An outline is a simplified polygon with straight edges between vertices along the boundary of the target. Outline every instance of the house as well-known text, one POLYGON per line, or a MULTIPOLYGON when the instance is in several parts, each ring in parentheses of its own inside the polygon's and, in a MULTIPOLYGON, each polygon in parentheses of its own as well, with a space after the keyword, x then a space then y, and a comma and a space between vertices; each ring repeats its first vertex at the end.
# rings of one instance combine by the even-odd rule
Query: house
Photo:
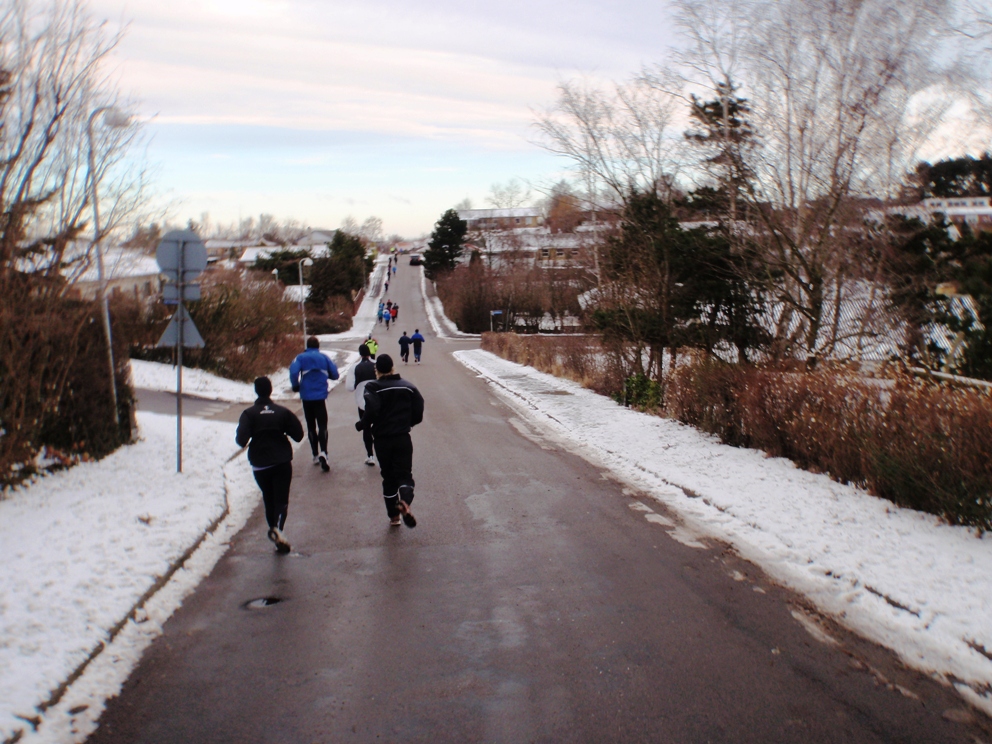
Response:
POLYGON ((327 246, 333 239, 338 230, 315 229, 311 231, 306 235, 295 242, 292 249, 297 250, 310 250, 312 255, 316 256, 319 254, 312 252, 316 248, 324 249, 325 254, 327 246))
POLYGON ((891 214, 902 214, 908 217, 915 217, 927 222, 940 213, 957 229, 966 224, 974 231, 992 231, 992 198, 985 196, 968 196, 970 197, 928 198, 916 205, 893 207, 887 211, 891 214))
MULTIPOLYGON (((139 251, 114 247, 103 248, 107 291, 108 297, 123 292, 141 300, 145 300, 158 295, 161 291, 164 278, 155 258, 139 251)), ((99 291, 99 283, 96 251, 90 251, 84 260, 73 271, 73 292, 82 299, 92 300, 97 298, 99 291)))
POLYGON ((516 208, 492 209, 470 209, 457 211, 459 218, 467 222, 468 231, 510 230, 539 227, 543 222, 541 210, 535 207, 520 207, 516 208))

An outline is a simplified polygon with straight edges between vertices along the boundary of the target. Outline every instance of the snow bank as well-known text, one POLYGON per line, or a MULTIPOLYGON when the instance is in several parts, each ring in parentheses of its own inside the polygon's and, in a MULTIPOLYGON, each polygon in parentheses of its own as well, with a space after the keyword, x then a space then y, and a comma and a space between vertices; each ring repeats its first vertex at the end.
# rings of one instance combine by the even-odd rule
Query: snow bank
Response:
POLYGON ((471 334, 460 331, 457 327, 446 315, 442 304, 439 298, 429 296, 426 287, 426 277, 421 266, 421 291, 428 319, 438 338, 480 338, 480 334, 471 334))
MULTIPOLYGON (((240 382, 221 377, 202 370, 183 367, 183 389, 184 395, 229 402, 252 404, 257 397, 254 392, 253 384, 240 382)), ((176 391, 176 367, 170 364, 131 360, 132 381, 135 388, 170 392, 176 391)), ((279 400, 296 398, 297 394, 292 391, 288 366, 268 375, 273 384, 273 398, 279 400)), ((351 352, 324 349, 324 353, 333 359, 343 378, 344 367, 353 361, 351 352)), ((329 391, 338 385, 340 381, 329 381, 329 391)))
POLYGON ((382 295, 388 259, 388 255, 382 255, 378 259, 374 270, 369 280, 367 291, 359 308, 353 319, 352 329, 344 332, 335 334, 323 334, 319 336, 320 341, 329 343, 364 340, 374 329, 377 323, 377 314, 379 299, 382 295))
POLYGON ((104 698, 115 693, 161 625, 212 566, 226 547, 217 541, 241 528, 259 498, 244 457, 223 466, 235 452, 234 424, 187 418, 184 424, 184 474, 175 474, 175 418, 138 412, 141 441, 121 449, 99 462, 85 463, 37 481, 0 502, 0 542, 4 547, 4 567, 0 582, 0 740, 21 731, 28 735, 22 741, 60 741, 83 740, 68 733, 99 716, 104 698), (102 652, 54 709, 48 711, 37 734, 28 721, 41 717, 38 708, 94 653, 143 596, 224 512, 229 502, 231 513, 214 538, 212 553, 199 550, 198 569, 181 569, 140 618, 142 643, 134 643, 136 621, 129 621, 109 649, 102 652), (81 700, 86 708, 71 716, 66 712, 81 700), (48 725, 60 709, 63 727, 48 725), (89 691, 82 679, 99 679, 89 691), (106 690, 108 675, 113 684, 106 690))
MULTIPOLYGON (((673 421, 625 409, 579 385, 500 358, 486 351, 456 351, 455 358, 487 380, 508 400, 615 473, 680 514, 692 529, 726 541, 776 579, 807 596, 821 609, 860 634, 892 649, 908 664, 950 682, 970 701, 992 715, 992 541, 965 528, 943 525, 936 517, 898 507, 856 488, 797 468, 791 461, 721 444, 716 438, 673 421)), ((690 542, 684 534, 672 536, 690 542)))
MULTIPOLYGON (((252 384, 227 379, 199 369, 183 367, 183 393, 194 396, 232 402, 252 403, 256 398, 252 384)), ((172 392, 176 390, 177 376, 176 367, 170 364, 131 359, 131 375, 134 388, 172 392)))

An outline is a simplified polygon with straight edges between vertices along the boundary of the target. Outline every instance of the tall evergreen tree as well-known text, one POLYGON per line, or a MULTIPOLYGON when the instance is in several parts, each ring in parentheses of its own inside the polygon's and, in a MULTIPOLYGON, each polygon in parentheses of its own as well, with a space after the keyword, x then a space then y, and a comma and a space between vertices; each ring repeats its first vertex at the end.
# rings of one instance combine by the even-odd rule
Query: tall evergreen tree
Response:
POLYGON ((467 229, 467 222, 460 219, 455 209, 449 209, 441 217, 436 224, 424 256, 424 267, 426 276, 433 279, 440 273, 444 273, 454 269, 463 251, 464 240, 467 229))

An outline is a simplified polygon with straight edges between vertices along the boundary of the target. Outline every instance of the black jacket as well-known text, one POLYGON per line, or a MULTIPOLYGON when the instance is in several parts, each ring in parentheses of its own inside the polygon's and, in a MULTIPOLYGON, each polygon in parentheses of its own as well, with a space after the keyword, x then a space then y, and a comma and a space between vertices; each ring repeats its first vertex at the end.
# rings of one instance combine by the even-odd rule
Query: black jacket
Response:
POLYGON ((375 369, 375 363, 369 360, 362 360, 355 367, 355 381, 356 385, 369 380, 375 380, 376 376, 375 369))
POLYGON ((275 404, 270 399, 258 399, 253 406, 243 411, 240 418, 235 438, 238 445, 242 447, 248 444, 248 459, 253 467, 262 468, 289 462, 293 459, 293 449, 287 436, 298 442, 302 440, 304 432, 298 417, 285 407, 275 404))
POLYGON ((360 430, 370 426, 374 437, 388 437, 409 433, 411 427, 423 422, 424 400, 418 389, 411 382, 401 379, 397 373, 367 383, 364 394, 365 410, 363 417, 355 426, 360 430))

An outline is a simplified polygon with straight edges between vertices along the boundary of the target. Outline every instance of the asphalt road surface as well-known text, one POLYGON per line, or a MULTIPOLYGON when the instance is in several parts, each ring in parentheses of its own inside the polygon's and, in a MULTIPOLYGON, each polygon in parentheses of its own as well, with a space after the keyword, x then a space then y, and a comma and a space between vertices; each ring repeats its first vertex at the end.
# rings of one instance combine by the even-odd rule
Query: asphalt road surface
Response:
POLYGON ((306 444, 298 454, 286 532, 295 551, 286 557, 273 554, 259 509, 211 575, 176 613, 105 714, 91 742, 849 742, 992 742, 986 720, 973 713, 951 690, 901 666, 891 654, 819 619, 804 603, 715 541, 703 550, 678 543, 630 507, 641 497, 532 428, 449 355, 472 344, 435 339, 425 318, 415 271, 403 263, 389 295, 401 303, 398 327, 375 329, 381 350, 399 357, 395 339, 418 326, 427 337, 422 365, 400 366, 399 372, 420 387, 426 400, 425 422, 414 430, 417 528, 389 528, 377 468, 366 467, 353 397, 341 386, 329 396, 331 473, 312 467, 306 444))

